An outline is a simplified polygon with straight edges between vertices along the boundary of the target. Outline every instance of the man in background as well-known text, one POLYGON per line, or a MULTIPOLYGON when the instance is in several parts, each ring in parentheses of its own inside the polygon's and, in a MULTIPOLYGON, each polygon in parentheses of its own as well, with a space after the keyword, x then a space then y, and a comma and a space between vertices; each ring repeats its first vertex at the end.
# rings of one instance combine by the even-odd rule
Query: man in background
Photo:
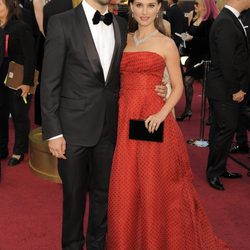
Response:
POLYGON ((212 109, 213 120, 210 128, 209 139, 210 146, 207 167, 207 177, 209 185, 218 190, 224 190, 223 184, 220 180, 220 177, 232 179, 242 177, 241 174, 229 172, 226 167, 229 153, 234 134, 238 126, 240 110, 240 104, 244 99, 248 88, 249 80, 249 59, 248 52, 247 35, 241 20, 239 19, 240 13, 250 7, 250 0, 228 0, 226 4, 213 24, 210 33, 210 49, 212 62, 208 76, 207 83, 206 93, 209 99, 212 109))
POLYGON ((180 34, 184 32, 185 32, 185 19, 183 11, 177 6, 178 0, 167 0, 167 1, 169 7, 166 11, 166 17, 165 17, 170 23, 171 29, 171 33, 173 38, 175 42, 177 47, 179 47, 179 46, 182 41, 182 39, 174 33, 178 33, 180 34))

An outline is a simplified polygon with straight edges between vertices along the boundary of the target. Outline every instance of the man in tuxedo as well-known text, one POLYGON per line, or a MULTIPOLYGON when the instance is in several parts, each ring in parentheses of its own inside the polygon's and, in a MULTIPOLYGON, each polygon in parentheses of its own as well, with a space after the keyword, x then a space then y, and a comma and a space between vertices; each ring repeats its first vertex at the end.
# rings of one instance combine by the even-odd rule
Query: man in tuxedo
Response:
POLYGON ((42 75, 41 94, 42 126, 44 139, 48 141, 48 145, 51 152, 58 160, 58 169, 63 185, 63 215, 62 246, 64 250, 82 249, 85 241, 83 234, 83 221, 86 199, 86 191, 89 190, 89 219, 86 240, 87 250, 104 249, 105 235, 107 228, 107 210, 109 179, 116 139, 118 112, 118 103, 120 80, 120 61, 127 37, 127 24, 125 20, 108 12, 108 6, 109 0, 86 0, 75 8, 66 12, 50 17, 45 45, 45 50, 42 75))
POLYGON ((177 6, 178 0, 167 0, 168 5, 169 7, 166 11, 166 19, 170 22, 171 28, 171 33, 174 40, 178 48, 182 40, 179 36, 175 35, 175 33, 179 33, 180 34, 184 32, 185 32, 185 19, 183 11, 177 6))
POLYGON ((84 242, 83 231, 83 221, 87 188, 89 188, 89 199, 90 203, 89 220, 86 239, 87 249, 104 249, 105 235, 107 227, 107 209, 109 178, 116 138, 119 87, 120 81, 119 69, 122 52, 126 42, 127 24, 121 18, 108 13, 108 6, 109 0, 87 0, 73 9, 51 17, 49 21, 46 40, 42 76, 41 92, 42 126, 44 139, 49 140, 48 145, 52 154, 58 158, 58 169, 63 185, 63 216, 62 249, 83 249, 84 242), (92 169, 88 169, 89 164, 92 169))
POLYGON ((210 186, 218 190, 225 190, 220 178, 221 177, 233 179, 242 177, 241 174, 229 172, 226 167, 229 153, 233 137, 238 125, 240 104, 244 99, 248 87, 249 79, 249 62, 247 38, 246 32, 240 19, 238 19, 241 11, 250 7, 250 0, 228 0, 226 5, 222 10, 212 26, 210 33, 210 49, 212 62, 208 76, 207 83, 206 93, 211 104, 212 110, 213 120, 209 136, 209 153, 207 167, 207 176, 210 186))

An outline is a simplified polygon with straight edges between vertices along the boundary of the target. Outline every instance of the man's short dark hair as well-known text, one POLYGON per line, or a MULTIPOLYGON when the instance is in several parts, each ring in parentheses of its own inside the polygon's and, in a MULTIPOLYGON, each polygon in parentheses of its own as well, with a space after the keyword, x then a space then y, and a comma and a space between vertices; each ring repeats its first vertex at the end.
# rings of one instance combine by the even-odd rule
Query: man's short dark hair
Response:
POLYGON ((179 1, 177 0, 173 0, 173 3, 177 3, 179 1))

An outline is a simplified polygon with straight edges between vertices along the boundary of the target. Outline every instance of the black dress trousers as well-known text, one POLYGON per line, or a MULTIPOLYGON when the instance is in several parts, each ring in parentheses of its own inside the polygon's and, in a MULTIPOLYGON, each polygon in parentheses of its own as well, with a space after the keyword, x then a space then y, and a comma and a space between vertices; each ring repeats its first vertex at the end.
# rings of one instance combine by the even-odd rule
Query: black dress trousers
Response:
POLYGON ((14 126, 15 132, 15 140, 14 144, 13 153, 18 155, 23 154, 28 152, 28 136, 30 128, 29 114, 28 114, 32 97, 30 94, 27 98, 27 104, 25 104, 23 98, 17 95, 16 91, 8 88, 1 84, 0 87, 0 152, 8 152, 9 130, 9 115, 11 114, 14 126))

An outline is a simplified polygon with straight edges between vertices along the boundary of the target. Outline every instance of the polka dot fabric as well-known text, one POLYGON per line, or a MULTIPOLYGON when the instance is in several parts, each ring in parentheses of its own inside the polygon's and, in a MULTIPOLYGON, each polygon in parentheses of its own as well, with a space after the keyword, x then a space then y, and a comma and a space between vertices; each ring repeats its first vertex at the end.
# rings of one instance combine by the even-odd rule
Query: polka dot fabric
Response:
POLYGON ((151 52, 124 52, 121 67, 121 87, 119 105, 118 139, 113 162, 110 185, 108 217, 107 250, 211 250, 230 249, 215 236, 209 223, 192 183, 192 177, 188 155, 183 136, 171 112, 164 122, 164 143, 129 140, 129 119, 144 119, 160 110, 164 103, 162 99, 155 94, 155 86, 161 82, 165 65, 163 58, 158 54, 151 52))

